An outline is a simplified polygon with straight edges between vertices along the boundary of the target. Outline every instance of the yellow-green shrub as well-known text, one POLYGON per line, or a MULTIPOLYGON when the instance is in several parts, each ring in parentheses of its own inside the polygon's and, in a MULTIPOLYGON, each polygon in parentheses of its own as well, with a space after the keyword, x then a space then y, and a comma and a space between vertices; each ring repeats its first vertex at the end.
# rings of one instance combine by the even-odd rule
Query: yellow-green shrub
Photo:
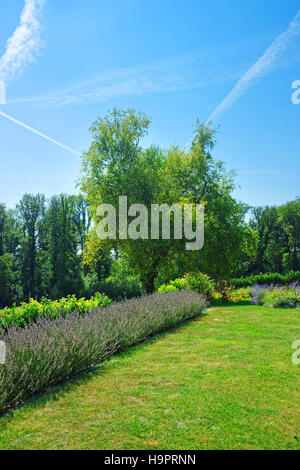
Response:
POLYGON ((5 329, 10 326, 24 326, 31 322, 35 322, 37 318, 42 317, 56 318, 60 316, 65 316, 75 311, 79 312, 80 315, 90 311, 95 308, 104 307, 108 305, 111 301, 108 297, 97 292, 90 300, 83 298, 78 299, 73 295, 54 301, 44 298, 39 302, 31 298, 28 303, 23 302, 20 306, 7 307, 0 311, 0 328, 5 329))

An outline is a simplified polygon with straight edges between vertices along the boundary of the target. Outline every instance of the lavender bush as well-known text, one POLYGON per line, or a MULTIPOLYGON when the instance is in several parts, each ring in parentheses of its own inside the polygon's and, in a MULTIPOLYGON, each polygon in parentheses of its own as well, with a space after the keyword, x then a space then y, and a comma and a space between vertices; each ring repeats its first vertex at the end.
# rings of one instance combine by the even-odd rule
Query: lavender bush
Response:
POLYGON ((76 374, 100 363, 115 353, 125 349, 141 341, 150 336, 179 324, 185 320, 201 314, 206 306, 206 301, 200 294, 190 291, 180 291, 157 296, 155 294, 111 305, 103 309, 96 308, 84 316, 77 312, 69 316, 54 319, 42 318, 22 328, 16 326, 9 328, 6 333, 0 333, 0 340, 5 341, 7 352, 6 364, 0 367, 0 413, 4 413, 19 405, 31 396, 54 384, 60 383, 76 374))
POLYGON ((252 303, 256 305, 263 305, 265 300, 266 292, 267 294, 268 290, 273 288, 273 286, 255 284, 252 291, 250 291, 250 296, 252 299, 252 303))
POLYGON ((264 305, 268 307, 275 308, 293 308, 300 307, 300 287, 298 283, 294 282, 288 286, 282 287, 270 285, 260 285, 256 284, 250 294, 252 298, 252 302, 257 305, 264 305))

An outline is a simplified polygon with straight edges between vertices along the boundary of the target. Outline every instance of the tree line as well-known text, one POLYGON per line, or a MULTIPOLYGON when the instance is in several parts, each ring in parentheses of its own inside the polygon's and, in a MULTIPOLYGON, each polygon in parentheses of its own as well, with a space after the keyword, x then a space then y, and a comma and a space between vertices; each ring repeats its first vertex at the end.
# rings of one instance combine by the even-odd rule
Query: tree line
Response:
MULTIPOLYGON (((87 235, 92 226, 92 217, 87 203, 82 195, 78 196, 61 194, 52 197, 48 202, 43 194, 25 194, 15 209, 6 209, 4 204, 0 204, 0 307, 9 306, 33 298, 39 299, 43 297, 57 299, 70 294, 85 295, 87 286, 95 277, 99 282, 111 275, 116 275, 116 268, 122 256, 114 251, 101 250, 98 240, 93 237, 93 232, 87 235)), ((254 237, 254 247, 242 247, 240 255, 235 258, 230 277, 239 277, 263 273, 276 273, 285 274, 291 270, 300 271, 300 198, 280 206, 258 207, 251 209, 251 216, 247 224, 254 237)), ((162 283, 182 275, 186 269, 186 265, 175 252, 170 270, 161 269, 157 279, 162 283)), ((194 261, 195 269, 205 270, 201 264, 200 252, 194 261)), ((209 253, 206 262, 209 267, 209 253)), ((128 268, 123 276, 128 276, 128 268)), ((98 290, 96 281, 94 289, 98 290)), ((133 269, 130 274, 135 274, 133 269)))
POLYGON ((83 286, 84 269, 82 263, 82 255, 84 247, 86 234, 90 228, 91 218, 87 205, 83 196, 66 195, 53 196, 48 202, 43 194, 25 194, 15 209, 6 209, 4 204, 0 204, 0 305, 3 306, 31 298, 47 297, 56 299, 69 294, 79 294, 83 286))
POLYGON ((209 126, 198 123, 189 151, 173 146, 165 151, 156 146, 141 148, 140 141, 147 133, 150 121, 145 115, 131 110, 119 111, 115 109, 106 116, 97 120, 91 128, 92 142, 90 149, 82 156, 81 196, 59 194, 47 200, 43 194, 25 194, 14 209, 7 209, 4 204, 0 204, 0 307, 34 298, 46 297, 55 299, 71 294, 92 296, 109 276, 122 277, 122 286, 126 287, 126 279, 141 281, 145 291, 151 292, 161 284, 182 276, 188 271, 199 270, 218 280, 269 272, 287 273, 292 270, 300 270, 300 198, 279 206, 251 208, 233 197, 235 175, 226 170, 224 163, 214 159, 215 133, 209 126), (100 203, 110 203, 118 210, 119 195, 127 195, 129 205, 141 203, 150 208, 152 203, 170 205, 192 203, 205 205, 205 240, 203 250, 192 252, 185 251, 185 240, 130 240, 101 240, 96 236, 94 228, 97 222, 96 209, 100 203))

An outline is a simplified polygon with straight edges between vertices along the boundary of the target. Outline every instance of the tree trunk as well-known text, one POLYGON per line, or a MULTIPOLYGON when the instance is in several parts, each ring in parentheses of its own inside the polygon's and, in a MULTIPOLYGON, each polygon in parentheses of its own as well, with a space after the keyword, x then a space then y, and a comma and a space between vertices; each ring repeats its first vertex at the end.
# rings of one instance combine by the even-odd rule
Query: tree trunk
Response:
POLYGON ((154 282, 155 278, 155 276, 151 277, 150 279, 150 277, 144 280, 143 283, 147 294, 150 294, 154 292, 155 290, 154 282))

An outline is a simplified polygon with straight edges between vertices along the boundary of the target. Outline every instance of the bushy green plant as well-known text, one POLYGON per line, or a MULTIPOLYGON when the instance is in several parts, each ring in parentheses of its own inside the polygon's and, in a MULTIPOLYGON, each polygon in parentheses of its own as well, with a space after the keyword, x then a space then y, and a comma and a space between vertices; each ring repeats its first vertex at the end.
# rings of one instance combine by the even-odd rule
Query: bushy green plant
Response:
POLYGON ((158 288, 158 293, 163 294, 161 293, 175 292, 179 290, 178 288, 171 284, 168 285, 164 284, 158 288))
POLYGON ((228 301, 227 299, 224 299, 224 297, 220 292, 214 291, 212 295, 211 302, 214 305, 221 305, 228 301))
POLYGON ((106 295, 111 299, 116 300, 125 299, 125 298, 129 299, 134 297, 138 297, 145 294, 145 290, 138 277, 131 273, 131 271, 127 268, 126 264, 122 263, 119 260, 114 262, 112 271, 112 275, 104 279, 99 280, 96 274, 89 274, 84 281, 84 295, 88 297, 92 296, 96 292, 101 292, 106 295))
POLYGON ((207 275, 200 272, 191 272, 186 274, 183 278, 178 278, 172 281, 168 285, 164 284, 158 288, 158 292, 161 293, 170 292, 178 290, 190 290, 195 291, 203 295, 208 299, 211 299, 214 291, 213 281, 207 275))
POLYGON ((280 294, 282 295, 271 296, 270 298, 267 294, 265 301, 265 306, 273 308, 293 308, 300 307, 300 297, 296 294, 280 294))
POLYGON ((300 307, 300 289, 299 285, 294 283, 289 286, 282 287, 272 286, 264 286, 256 285, 250 294, 254 303, 258 305, 264 305, 273 308, 291 308, 300 307))
POLYGON ((124 278, 115 278, 111 276, 107 278, 99 283, 99 290, 114 300, 127 299, 138 297, 144 294, 145 290, 142 284, 136 276, 128 276, 124 278))
POLYGON ((77 299, 74 295, 72 296, 65 297, 59 300, 52 301, 49 299, 44 298, 39 302, 31 298, 28 303, 23 302, 19 307, 15 305, 10 308, 5 308, 0 311, 0 328, 5 330, 9 327, 14 326, 22 327, 32 322, 36 322, 38 318, 47 317, 52 319, 70 314, 75 311, 82 315, 82 314, 90 312, 95 308, 101 308, 107 306, 111 301, 107 296, 96 292, 96 294, 88 300, 84 298, 77 299))
POLYGON ((229 295, 228 299, 230 303, 231 302, 235 303, 247 300, 251 299, 250 298, 250 288, 242 288, 238 289, 231 289, 230 288, 228 296, 229 295))
POLYGON ((209 276, 203 273, 199 272, 190 272, 185 275, 186 283, 188 289, 191 290, 195 291, 203 295, 207 298, 210 299, 212 296, 214 289, 213 282, 209 277, 209 276))
POLYGON ((211 303, 215 305, 220 305, 228 303, 236 303, 250 300, 250 288, 233 289, 227 288, 225 289, 227 290, 222 290, 221 292, 217 290, 214 290, 212 294, 211 303))
POLYGON ((174 286, 176 289, 181 290, 188 289, 187 279, 184 277, 182 278, 178 278, 170 282, 170 285, 174 286))

